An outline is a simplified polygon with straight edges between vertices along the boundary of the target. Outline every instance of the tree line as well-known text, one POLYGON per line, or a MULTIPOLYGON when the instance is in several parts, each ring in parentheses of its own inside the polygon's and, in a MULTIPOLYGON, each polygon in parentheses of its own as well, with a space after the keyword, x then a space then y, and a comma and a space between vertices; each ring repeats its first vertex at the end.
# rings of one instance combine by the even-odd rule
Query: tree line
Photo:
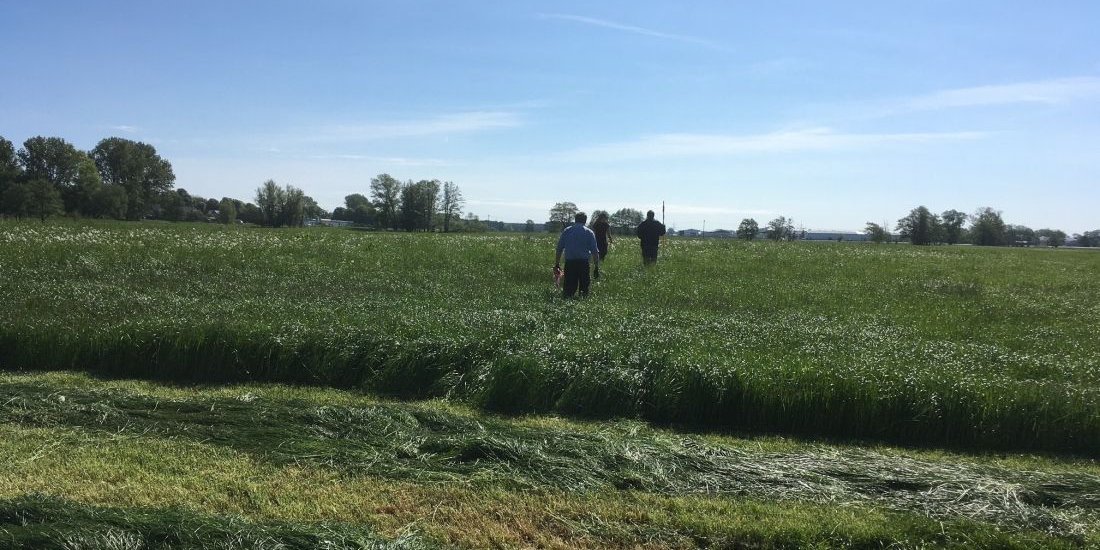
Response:
MULTIPOLYGON (((989 207, 981 207, 971 214, 952 209, 936 214, 924 206, 919 206, 897 221, 895 234, 891 234, 889 226, 867 221, 864 232, 868 240, 878 243, 890 241, 907 241, 914 245, 955 244, 963 243, 987 246, 1046 246, 1059 247, 1068 244, 1083 247, 1100 247, 1100 230, 1087 231, 1070 237, 1062 230, 1046 228, 1035 230, 1022 225, 1005 224, 1001 212, 989 207)), ((762 238, 778 241, 791 241, 805 238, 806 231, 795 228, 793 220, 784 216, 778 216, 763 227, 753 218, 744 218, 735 232, 726 232, 743 240, 762 238)), ((596 209, 589 218, 594 221, 601 214, 608 214, 612 230, 618 234, 633 234, 634 228, 645 218, 640 211, 624 207, 612 213, 596 209)), ((558 232, 571 223, 578 208, 574 202, 557 202, 550 208, 546 231, 558 232)), ((533 221, 527 220, 528 231, 533 231, 533 221)))
MULTIPOLYGON (((1090 247, 1100 246, 1100 230, 1089 231, 1069 237, 1063 230, 1046 228, 1035 230, 1026 226, 1004 223, 1002 212, 989 207, 982 207, 968 215, 960 211, 952 209, 937 215, 922 205, 913 209, 904 217, 898 220, 896 226, 896 239, 916 245, 950 244, 965 243, 987 246, 1046 246, 1059 247, 1071 243, 1077 246, 1090 247)), ((885 229, 869 221, 865 231, 875 242, 881 242, 890 238, 885 229)))
POLYGON ((346 196, 344 206, 335 208, 332 214, 332 219, 352 222, 359 225, 378 229, 418 231, 486 230, 472 214, 464 221, 461 217, 464 201, 460 188, 451 181, 443 182, 438 179, 402 182, 385 172, 371 179, 369 190, 370 197, 357 193, 346 196))
MULTIPOLYGON (((402 182, 387 173, 371 178, 368 196, 357 193, 346 196, 344 205, 328 213, 300 189, 268 180, 257 189, 252 203, 229 197, 205 198, 174 187, 175 177, 170 163, 159 156, 152 145, 117 137, 104 138, 91 151, 83 151, 61 138, 36 136, 26 140, 18 151, 11 142, 0 136, 0 215, 45 219, 54 215, 139 220, 244 222, 275 227, 304 225, 307 220, 334 219, 376 229, 415 231, 482 231, 495 227, 503 230, 503 223, 483 222, 471 213, 462 219, 464 200, 458 185, 434 179, 402 182)), ((904 240, 916 245, 969 243, 979 245, 1064 246, 1100 247, 1100 229, 1070 236, 1058 229, 1037 229, 1004 223, 1001 212, 985 206, 969 215, 954 209, 935 214, 921 205, 897 222, 895 235, 886 227, 869 221, 864 231, 871 241, 904 240)), ((795 230, 792 220, 780 215, 762 229, 752 217, 742 220, 735 233, 738 238, 751 240, 761 236, 774 240, 796 240, 806 232, 795 230)), ((644 218, 642 212, 628 207, 612 212, 594 210, 591 219, 607 214, 614 233, 629 235, 644 218)), ((558 202, 550 210, 546 230, 555 233, 571 223, 578 208, 573 202, 558 202)), ((527 219, 525 231, 534 231, 534 222, 527 219)))
MULTIPOLYGON (((588 216, 591 223, 603 215, 607 215, 613 234, 624 235, 633 235, 636 227, 645 219, 644 214, 638 210, 630 208, 621 208, 613 213, 603 210, 596 209, 588 216)), ((546 231, 554 233, 559 232, 574 222, 574 215, 580 210, 574 202, 557 202, 550 208, 548 221, 543 225, 546 231)), ((528 231, 533 231, 534 224, 533 220, 527 220, 528 231)))
POLYGON ((345 196, 345 205, 329 213, 299 188, 269 180, 258 187, 252 202, 229 197, 205 198, 174 187, 176 178, 170 163, 158 155, 153 145, 117 137, 104 138, 91 151, 82 151, 62 138, 37 136, 26 140, 17 151, 12 142, 0 136, 0 215, 44 220, 53 215, 127 220, 154 219, 172 221, 218 221, 224 223, 242 222, 275 227, 304 225, 309 220, 331 218, 374 228, 414 231, 484 230, 489 228, 472 215, 460 220, 464 202, 460 189, 451 181, 428 180, 400 182, 386 173, 371 179, 369 199, 361 194, 345 196))

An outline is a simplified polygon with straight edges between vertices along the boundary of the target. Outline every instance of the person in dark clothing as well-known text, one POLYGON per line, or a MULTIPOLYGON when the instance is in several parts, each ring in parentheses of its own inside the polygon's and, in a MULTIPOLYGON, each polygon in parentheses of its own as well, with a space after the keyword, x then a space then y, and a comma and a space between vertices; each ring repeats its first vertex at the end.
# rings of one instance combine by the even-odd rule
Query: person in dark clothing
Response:
POLYGON ((657 262, 658 250, 660 237, 666 235, 666 229, 664 225, 654 219, 655 214, 651 209, 647 214, 646 220, 639 224, 636 230, 636 234, 640 240, 643 262, 646 265, 651 265, 657 262))
POLYGON ((601 212, 596 219, 591 228, 595 234, 599 251, 599 256, 601 261, 605 259, 609 250, 609 244, 614 241, 611 237, 611 228, 608 219, 607 213, 601 212))
POLYGON ((586 213, 580 212, 575 215, 575 223, 562 231, 556 248, 555 269, 560 267, 563 253, 565 257, 565 264, 563 288, 563 297, 572 298, 579 288, 582 297, 587 297, 590 286, 590 258, 594 261, 597 277, 599 265, 599 250, 594 232, 585 225, 587 218, 586 213))

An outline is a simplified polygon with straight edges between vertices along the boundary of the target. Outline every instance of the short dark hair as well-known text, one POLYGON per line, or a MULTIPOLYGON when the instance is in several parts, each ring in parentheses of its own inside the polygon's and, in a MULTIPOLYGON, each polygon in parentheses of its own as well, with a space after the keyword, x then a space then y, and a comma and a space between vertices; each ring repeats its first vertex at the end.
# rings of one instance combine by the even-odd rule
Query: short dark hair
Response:
POLYGON ((574 217, 575 222, 578 223, 584 223, 587 221, 587 217, 586 213, 582 212, 577 212, 574 217))
POLYGON ((648 210, 646 214, 648 219, 649 217, 650 219, 654 218, 655 214, 653 210, 648 210))

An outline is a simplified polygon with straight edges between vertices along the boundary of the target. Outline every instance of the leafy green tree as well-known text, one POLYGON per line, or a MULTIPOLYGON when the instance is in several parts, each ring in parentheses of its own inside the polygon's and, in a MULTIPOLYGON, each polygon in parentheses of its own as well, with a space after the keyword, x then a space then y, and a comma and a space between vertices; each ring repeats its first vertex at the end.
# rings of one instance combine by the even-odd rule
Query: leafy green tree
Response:
POLYGON ((1016 246, 1028 246, 1038 244, 1038 239, 1034 230, 1022 225, 1007 224, 1005 227, 1005 239, 1008 244, 1016 246))
POLYGON ((95 217, 118 219, 125 219, 127 211, 128 201, 128 196, 126 190, 119 186, 115 185, 104 185, 92 196, 91 203, 91 212, 95 217))
POLYGON ((871 222, 867 222, 864 233, 868 236, 868 239, 875 243, 884 243, 888 238, 888 233, 886 229, 878 224, 871 222))
POLYGON ((1074 245, 1080 247, 1100 247, 1100 230, 1093 230, 1091 231, 1087 231, 1081 234, 1074 234, 1074 245))
POLYGON ((55 185, 44 179, 34 179, 15 183, 8 186, 0 200, 8 214, 18 217, 37 217, 44 222, 48 217, 62 212, 63 203, 60 194, 55 185))
POLYGON ((422 180, 415 183, 410 182, 402 187, 400 201, 401 227, 407 231, 430 231, 434 229, 434 217, 436 210, 441 183, 437 180, 422 180))
POLYGON ((753 241, 759 233, 759 224, 752 218, 746 218, 741 221, 736 232, 737 237, 742 240, 753 241))
POLYGON ((258 225, 262 225, 264 222, 264 216, 262 211, 256 204, 250 203, 243 203, 237 210, 239 220, 246 223, 258 225))
POLYGON ((963 227, 967 218, 966 214, 956 210, 953 209, 942 212, 941 216, 941 221, 943 229, 944 241, 948 244, 956 244, 961 242, 963 227))
POLYGON ((609 222, 614 232, 624 235, 633 235, 638 225, 644 221, 645 217, 640 211, 630 208, 622 208, 612 213, 609 218, 609 222))
POLYGON ((462 222, 460 230, 466 233, 483 233, 489 230, 488 225, 483 221, 481 221, 477 215, 473 213, 467 213, 467 214, 462 222))
POLYGON ((153 218, 169 221, 180 221, 186 218, 186 211, 191 209, 191 198, 188 192, 183 188, 178 189, 157 195, 154 199, 154 203, 150 209, 153 218))
POLYGON ((0 196, 2 196, 4 191, 12 184, 19 180, 22 175, 22 169, 16 156, 13 143, 0 136, 0 196))
POLYGON ((263 225, 274 227, 291 226, 303 226, 305 211, 305 195, 301 189, 288 185, 281 187, 273 180, 266 180, 256 191, 256 203, 262 215, 262 221, 263 225))
POLYGON ((311 196, 303 196, 303 213, 305 218, 318 219, 329 217, 329 213, 322 208, 311 196))
POLYGON ((377 219, 377 212, 373 204, 368 198, 361 194, 357 193, 345 196, 345 206, 337 207, 332 214, 332 218, 337 220, 350 221, 356 224, 363 225, 374 225, 377 219))
POLYGON ((54 137, 48 138, 38 136, 26 140, 22 149, 18 151, 17 156, 23 168, 25 178, 29 180, 44 180, 55 186, 61 197, 66 212, 76 213, 91 213, 91 198, 99 189, 101 180, 94 163, 87 155, 63 139, 54 137))
POLYGON ((547 232, 559 232, 566 226, 573 223, 575 215, 579 210, 576 204, 572 202, 558 202, 553 205, 549 212, 549 217, 547 227, 547 232))
POLYGON ((525 223, 524 230, 524 232, 529 233, 533 233, 535 230, 535 224, 533 220, 529 219, 527 219, 525 223))
POLYGON ((899 219, 896 225, 898 231, 901 238, 908 239, 913 245, 927 245, 933 243, 933 237, 935 232, 936 220, 929 210, 924 206, 919 206, 911 211, 907 216, 899 219))
POLYGON ((458 219, 461 215, 464 200, 460 188, 452 182, 448 181, 443 184, 442 191, 442 199, 440 203, 440 211, 443 221, 443 232, 450 232, 450 221, 453 219, 458 219))
POLYGON ((401 208, 400 199, 402 192, 402 185, 399 181, 388 174, 383 173, 372 179, 370 184, 371 194, 374 206, 377 211, 377 220, 381 228, 398 229, 400 222, 399 213, 401 208))
POLYGON ((225 224, 232 224, 236 221, 237 215, 237 210, 235 202, 228 198, 222 198, 218 205, 218 222, 225 224))
POLYGON ((256 191, 255 202, 263 214, 263 225, 277 227, 282 225, 281 221, 284 217, 283 212, 287 201, 286 192, 273 180, 268 179, 256 191))
POLYGON ((976 245, 991 246, 1000 246, 1006 244, 1005 226, 1000 212, 988 207, 981 207, 971 217, 971 225, 969 229, 972 243, 976 245))
POLYGON ((364 195, 357 193, 356 193, 345 196, 344 201, 346 209, 350 211, 354 211, 361 208, 369 207, 373 208, 371 201, 364 195))
POLYGON ((1067 235, 1064 231, 1044 228, 1034 231, 1039 244, 1054 247, 1056 248, 1065 245, 1067 235))
POLYGON ((102 139, 91 152, 91 156, 104 182, 111 185, 116 185, 126 190, 127 200, 126 219, 139 219, 148 213, 156 197, 172 190, 175 182, 175 175, 169 162, 159 156, 152 145, 116 137, 102 139))
POLYGON ((768 239, 777 241, 782 240, 794 240, 796 234, 793 225, 793 220, 788 219, 783 216, 780 216, 768 222, 765 234, 768 239))

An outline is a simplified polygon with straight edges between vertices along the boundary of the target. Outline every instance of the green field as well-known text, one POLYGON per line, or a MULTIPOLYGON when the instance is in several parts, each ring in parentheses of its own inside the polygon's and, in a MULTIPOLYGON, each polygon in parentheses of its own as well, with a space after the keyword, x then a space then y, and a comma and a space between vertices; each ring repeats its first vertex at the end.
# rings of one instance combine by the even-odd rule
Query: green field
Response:
POLYGON ((395 234, 319 229, 272 230, 198 225, 0 222, 0 370, 0 444, 14 465, 0 476, 0 535, 29 547, 241 546, 340 547, 689 547, 1074 546, 1100 543, 1100 303, 1094 291, 1100 255, 1090 251, 846 244, 669 240, 656 269, 644 270, 634 246, 619 243, 588 300, 563 302, 551 284, 552 236, 395 234), (41 369, 95 374, 20 374, 41 369))
POLYGON ((357 388, 403 397, 445 397, 494 411, 639 418, 654 422, 746 431, 878 439, 910 444, 1100 453, 1100 303, 1094 291, 1100 255, 1087 251, 670 240, 658 269, 645 271, 629 244, 615 249, 591 300, 562 302, 549 283, 553 244, 549 237, 386 234, 328 230, 227 230, 210 226, 0 224, 0 297, 7 312, 0 324, 0 364, 9 369, 76 369, 112 375, 204 382, 275 381, 357 388))

